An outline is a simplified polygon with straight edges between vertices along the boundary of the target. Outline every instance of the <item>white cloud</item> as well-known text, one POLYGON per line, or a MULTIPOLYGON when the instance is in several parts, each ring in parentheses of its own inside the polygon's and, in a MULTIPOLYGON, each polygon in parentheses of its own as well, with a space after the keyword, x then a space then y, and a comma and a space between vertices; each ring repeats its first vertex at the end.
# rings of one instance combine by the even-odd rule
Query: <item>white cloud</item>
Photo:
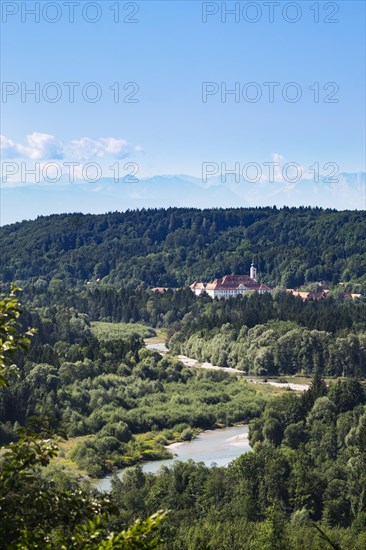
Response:
POLYGON ((66 156, 71 159, 79 161, 82 160, 87 160, 92 158, 101 157, 100 148, 96 146, 96 142, 89 138, 85 137, 78 140, 74 140, 69 144, 65 146, 66 156))
POLYGON ((271 158, 272 156, 272 162, 275 163, 274 168, 273 166, 274 180, 276 182, 282 182, 283 180, 282 172, 282 168, 284 164, 285 158, 281 155, 278 153, 272 153, 271 158))
POLYGON ((0 137, 1 154, 3 159, 11 159, 19 157, 19 152, 16 144, 11 140, 2 135, 0 137))
POLYGON ((104 145, 106 152, 112 154, 118 158, 124 158, 128 155, 129 151, 129 147, 127 141, 110 137, 108 138, 103 138, 99 141, 104 145))
POLYGON ((55 136, 48 134, 34 133, 26 136, 26 144, 16 143, 5 136, 1 136, 1 150, 3 159, 9 159, 20 158, 41 161, 62 159, 76 161, 86 161, 111 156, 120 159, 128 157, 133 150, 137 152, 142 150, 141 146, 131 147, 126 140, 112 137, 93 139, 88 137, 84 137, 67 143, 63 143, 57 140, 55 136))
POLYGON ((294 186, 301 179, 308 179, 308 174, 302 165, 295 161, 289 161, 282 155, 278 153, 272 153, 271 156, 272 159, 271 166, 266 165, 265 170, 263 170, 261 181, 264 182, 279 183, 284 184, 288 187, 294 186))
POLYGON ((1 149, 3 158, 23 158, 37 160, 59 159, 63 158, 62 144, 56 140, 54 136, 48 134, 34 133, 27 136, 25 145, 15 142, 5 136, 1 136, 1 149))
POLYGON ((63 158, 63 151, 62 144, 53 136, 48 134, 34 133, 27 136, 27 146, 21 149, 25 156, 33 160, 59 159, 63 158))

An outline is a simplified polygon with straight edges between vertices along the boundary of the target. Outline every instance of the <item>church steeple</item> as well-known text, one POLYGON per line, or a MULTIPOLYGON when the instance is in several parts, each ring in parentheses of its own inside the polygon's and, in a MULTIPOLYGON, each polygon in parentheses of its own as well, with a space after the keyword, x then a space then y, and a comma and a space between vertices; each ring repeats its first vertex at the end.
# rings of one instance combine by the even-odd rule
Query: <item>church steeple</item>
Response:
POLYGON ((254 263, 254 258, 253 260, 250 269, 250 278, 251 278, 255 281, 257 281, 257 270, 254 263))

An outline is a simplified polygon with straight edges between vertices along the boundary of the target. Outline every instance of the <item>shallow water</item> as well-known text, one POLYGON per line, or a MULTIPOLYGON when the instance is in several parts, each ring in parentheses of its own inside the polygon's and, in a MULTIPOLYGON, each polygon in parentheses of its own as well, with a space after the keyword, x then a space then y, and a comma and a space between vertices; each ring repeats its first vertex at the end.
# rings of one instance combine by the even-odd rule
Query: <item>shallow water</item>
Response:
POLYGON ((163 343, 157 343, 153 344, 147 344, 144 346, 148 349, 155 350, 161 352, 167 352, 169 351, 165 344, 163 343))
MULTIPOLYGON (((142 468, 144 472, 157 473, 160 467, 165 466, 170 466, 177 461, 188 461, 190 458, 196 462, 202 462, 207 466, 211 466, 215 464, 218 466, 227 466, 229 463, 240 455, 251 450, 248 441, 248 426, 246 425, 232 427, 202 432, 198 437, 189 442, 185 442, 175 443, 166 447, 175 455, 172 459, 153 461, 142 463, 142 468)), ((96 481, 94 484, 99 490, 106 491, 110 490, 111 480, 111 475, 96 481)), ((123 470, 116 475, 122 475, 123 470)))

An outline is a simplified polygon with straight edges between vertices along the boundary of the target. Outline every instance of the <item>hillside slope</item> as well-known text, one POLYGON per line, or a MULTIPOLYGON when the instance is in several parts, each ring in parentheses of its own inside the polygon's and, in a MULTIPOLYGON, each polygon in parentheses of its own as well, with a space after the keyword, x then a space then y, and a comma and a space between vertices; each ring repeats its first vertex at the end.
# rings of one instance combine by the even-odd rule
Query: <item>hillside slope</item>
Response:
POLYGON ((22 222, 0 228, 1 255, 0 260, 0 279, 4 282, 16 280, 23 284, 40 280, 62 279, 68 285, 73 286, 80 282, 99 278, 116 285, 137 285, 142 282, 147 285, 176 286, 186 285, 196 279, 208 279, 228 273, 248 273, 253 256, 257 264, 261 279, 270 284, 281 284, 287 287, 297 287, 307 282, 324 280, 334 283, 349 281, 363 285, 366 283, 366 216, 364 211, 338 211, 307 208, 266 208, 219 209, 201 210, 186 208, 155 209, 96 215, 70 214, 40 217, 34 221, 22 222))

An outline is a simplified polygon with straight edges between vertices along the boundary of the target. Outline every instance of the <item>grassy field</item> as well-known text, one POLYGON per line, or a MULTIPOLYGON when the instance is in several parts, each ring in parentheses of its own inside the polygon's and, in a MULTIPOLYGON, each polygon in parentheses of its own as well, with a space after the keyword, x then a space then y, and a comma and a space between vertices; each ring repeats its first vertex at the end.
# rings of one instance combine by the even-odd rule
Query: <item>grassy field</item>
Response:
POLYGON ((59 452, 57 456, 53 460, 54 462, 71 470, 78 474, 83 475, 87 473, 79 468, 72 459, 68 456, 72 450, 77 444, 82 442, 93 437, 92 435, 85 435, 87 436, 71 437, 66 440, 62 440, 58 442, 59 452))
POLYGON ((104 340, 113 340, 127 337, 134 333, 139 334, 143 338, 152 338, 157 337, 157 332, 152 328, 139 323, 120 323, 98 322, 91 322, 92 333, 99 339, 104 340))
MULTIPOLYGON (((165 458, 171 458, 171 453, 165 449, 165 446, 182 440, 181 437, 181 430, 178 430, 174 429, 166 429, 159 432, 150 432, 139 434, 135 434, 129 445, 129 457, 125 457, 131 459, 131 465, 148 460, 159 460, 165 458)), ((52 462, 71 471, 75 474, 82 476, 88 473, 78 466, 70 457, 72 450, 80 443, 89 439, 93 439, 95 435, 86 435, 88 436, 71 437, 66 440, 62 440, 58 442, 59 452, 52 462)), ((194 438, 201 430, 196 429, 191 431, 194 438)))
POLYGON ((165 343, 167 339, 167 332, 161 329, 154 329, 155 333, 155 335, 151 337, 145 337, 145 343, 148 344, 161 344, 165 343))

